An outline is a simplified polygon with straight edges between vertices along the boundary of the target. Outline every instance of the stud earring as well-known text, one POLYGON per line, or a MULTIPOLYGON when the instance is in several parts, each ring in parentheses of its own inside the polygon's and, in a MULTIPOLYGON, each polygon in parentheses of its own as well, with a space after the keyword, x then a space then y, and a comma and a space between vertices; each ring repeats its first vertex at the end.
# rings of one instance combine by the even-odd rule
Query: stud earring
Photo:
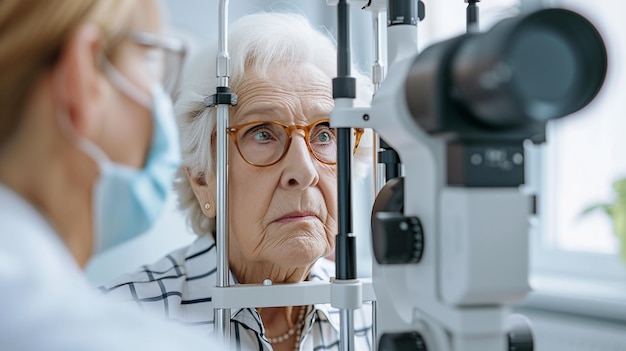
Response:
POLYGON ((205 203, 204 207, 207 211, 208 210, 211 208, 211 205, 208 203, 205 203))

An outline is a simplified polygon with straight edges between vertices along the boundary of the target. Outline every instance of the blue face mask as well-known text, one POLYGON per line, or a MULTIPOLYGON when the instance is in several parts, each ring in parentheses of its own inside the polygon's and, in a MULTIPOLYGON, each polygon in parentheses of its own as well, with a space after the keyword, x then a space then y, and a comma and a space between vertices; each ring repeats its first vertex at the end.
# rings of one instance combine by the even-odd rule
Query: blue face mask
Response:
POLYGON ((153 130, 151 144, 144 167, 139 169, 112 162, 101 149, 87 139, 77 138, 78 146, 96 161, 100 170, 100 175, 93 187, 93 206, 95 237, 93 253, 95 255, 138 236, 151 228, 156 221, 167 199, 174 175, 180 163, 180 149, 177 129, 174 117, 172 102, 161 86, 154 86, 151 99, 109 64, 106 70, 112 83, 134 100, 151 108, 153 117, 153 130))
POLYGON ((153 89, 153 131, 151 145, 144 168, 136 169, 110 162, 100 165, 101 175, 94 188, 95 241, 94 254, 98 253, 122 243, 139 235, 151 228, 156 221, 164 205, 176 170, 180 163, 180 153, 178 137, 171 100, 160 86, 153 89))

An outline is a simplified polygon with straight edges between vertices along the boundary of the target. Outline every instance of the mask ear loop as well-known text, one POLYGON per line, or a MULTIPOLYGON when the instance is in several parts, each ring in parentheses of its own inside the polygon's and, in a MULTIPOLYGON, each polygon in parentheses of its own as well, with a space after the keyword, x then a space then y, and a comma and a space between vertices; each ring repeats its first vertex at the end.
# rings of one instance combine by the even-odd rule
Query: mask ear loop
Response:
POLYGON ((77 147, 95 161, 101 172, 105 166, 111 163, 111 161, 103 150, 90 140, 79 135, 74 127, 69 120, 69 116, 59 108, 57 108, 57 123, 62 133, 70 140, 75 143, 77 147))
MULTIPOLYGON (((106 166, 112 163, 104 151, 93 142, 85 137, 81 136, 70 121, 70 118, 66 108, 63 108, 59 103, 56 107, 56 120, 59 130, 68 140, 74 143, 82 151, 88 156, 95 161, 101 174, 106 166)), ((59 84, 61 82, 61 78, 59 74, 57 74, 55 79, 59 84)), ((64 100, 60 93, 57 100, 64 100)))
POLYGON ((117 69, 104 57, 102 60, 102 65, 105 72, 115 86, 132 99, 149 109, 152 109, 153 103, 151 96, 143 91, 137 87, 117 69))

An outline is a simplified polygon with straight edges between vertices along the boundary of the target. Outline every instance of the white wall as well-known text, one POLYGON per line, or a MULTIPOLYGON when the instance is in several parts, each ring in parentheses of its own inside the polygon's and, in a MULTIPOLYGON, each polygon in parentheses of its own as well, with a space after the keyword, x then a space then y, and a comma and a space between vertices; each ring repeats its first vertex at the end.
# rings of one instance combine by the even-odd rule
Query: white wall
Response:
MULTIPOLYGON (((192 40, 195 47, 206 45, 217 39, 217 30, 218 8, 219 0, 162 0, 170 14, 170 20, 173 30, 192 40)), ((325 27, 335 34, 336 8, 331 6, 327 6, 325 0, 287 1, 264 0, 231 0, 229 8, 229 23, 245 15, 261 11, 279 10, 305 14, 313 24, 325 27)), ((358 65, 368 72, 370 67, 372 45, 369 13, 352 8, 351 15, 351 25, 354 31, 360 35, 353 42, 353 59, 357 60, 358 65)))

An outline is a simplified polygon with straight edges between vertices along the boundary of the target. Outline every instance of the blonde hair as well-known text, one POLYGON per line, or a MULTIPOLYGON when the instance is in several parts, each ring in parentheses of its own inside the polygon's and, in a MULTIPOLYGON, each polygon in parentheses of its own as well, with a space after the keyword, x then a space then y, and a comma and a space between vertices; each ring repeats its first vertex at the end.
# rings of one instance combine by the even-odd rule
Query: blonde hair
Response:
POLYGON ((66 41, 82 23, 92 23, 102 30, 104 38, 104 53, 113 56, 116 49, 130 31, 135 1, 127 0, 1 0, 0 5, 0 107, 0 146, 4 144, 18 124, 23 108, 34 85, 38 78, 55 63, 66 41))
MULTIPOLYGON (((284 67, 307 63, 319 68, 328 78, 329 83, 336 75, 336 46, 331 36, 313 27, 306 18, 298 14, 284 13, 259 13, 242 17, 231 25, 229 33, 229 52, 231 59, 231 69, 230 86, 234 94, 250 70, 262 76, 276 67, 284 67)), ((197 53, 187 64, 180 94, 175 104, 175 110, 181 137, 181 143, 183 166, 189 169, 192 177, 202 177, 214 172, 212 144, 211 137, 215 128, 216 118, 216 108, 206 107, 203 102, 204 97, 214 94, 216 89, 216 66, 217 44, 205 48, 197 53)), ((186 213, 188 222, 196 234, 205 234, 213 232, 215 228, 215 220, 205 216, 196 199, 184 170, 180 169, 176 177, 174 187, 178 194, 179 209, 186 213)), ((368 106, 373 92, 367 76, 353 69, 352 75, 357 79, 357 93, 356 106, 368 106)), ((365 135, 357 153, 356 172, 364 174, 369 164, 364 159, 364 155, 370 155, 367 143, 370 138, 365 135)))

